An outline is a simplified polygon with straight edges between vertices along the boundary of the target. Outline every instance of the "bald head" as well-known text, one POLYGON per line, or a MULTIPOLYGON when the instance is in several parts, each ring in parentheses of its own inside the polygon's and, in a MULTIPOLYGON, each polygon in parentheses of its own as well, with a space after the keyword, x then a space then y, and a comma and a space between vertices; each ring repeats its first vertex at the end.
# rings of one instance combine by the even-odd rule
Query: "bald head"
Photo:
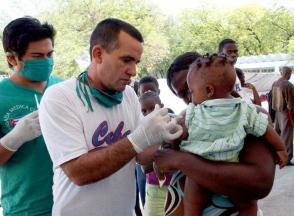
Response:
POLYGON ((292 72, 292 69, 290 67, 284 66, 282 69, 281 74, 284 79, 289 80, 291 76, 292 72))

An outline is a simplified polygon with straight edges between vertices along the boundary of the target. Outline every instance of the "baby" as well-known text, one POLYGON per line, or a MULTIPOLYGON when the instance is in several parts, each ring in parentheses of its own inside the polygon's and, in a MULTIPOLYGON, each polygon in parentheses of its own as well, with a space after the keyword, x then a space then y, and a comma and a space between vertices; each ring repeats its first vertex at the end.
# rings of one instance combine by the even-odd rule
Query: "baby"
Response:
MULTIPOLYGON (((255 106, 247 103, 240 98, 232 98, 231 93, 235 84, 236 74, 234 68, 225 56, 214 54, 213 55, 199 58, 190 66, 187 78, 187 83, 190 91, 192 104, 191 102, 186 111, 185 122, 189 135, 187 139, 182 141, 180 145, 181 150, 190 152, 209 160, 219 161, 238 162, 238 156, 244 145, 244 139, 248 133, 258 137, 262 136, 266 142, 271 146, 276 153, 281 168, 287 163, 287 155, 284 145, 276 132, 269 124, 267 116, 263 113, 258 113, 255 106)), ((206 189, 194 182, 192 188, 185 188, 185 192, 184 203, 186 216, 202 215, 202 211, 207 204, 211 193, 206 189)), ((246 201, 239 199, 242 197, 229 198, 239 210, 239 215, 244 216, 257 215, 257 202, 250 200, 246 201)))

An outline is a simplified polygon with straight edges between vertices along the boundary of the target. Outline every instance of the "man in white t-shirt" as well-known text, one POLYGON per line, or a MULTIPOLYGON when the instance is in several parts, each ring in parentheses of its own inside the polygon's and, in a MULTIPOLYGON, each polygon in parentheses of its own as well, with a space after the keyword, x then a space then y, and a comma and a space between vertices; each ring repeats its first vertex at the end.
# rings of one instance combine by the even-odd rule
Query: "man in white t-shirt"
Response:
POLYGON ((136 75, 136 65, 140 61, 143 50, 143 37, 137 29, 128 23, 117 19, 106 19, 98 24, 91 35, 90 46, 91 63, 88 70, 78 76, 48 89, 44 95, 40 107, 40 124, 48 150, 53 162, 54 176, 53 193, 54 197, 53 216, 66 215, 129 216, 134 215, 135 197, 135 157, 150 145, 170 141, 179 137, 183 129, 174 121, 169 119, 167 109, 157 107, 149 116, 141 117, 140 107, 137 97, 129 85, 131 81, 131 77, 136 75))

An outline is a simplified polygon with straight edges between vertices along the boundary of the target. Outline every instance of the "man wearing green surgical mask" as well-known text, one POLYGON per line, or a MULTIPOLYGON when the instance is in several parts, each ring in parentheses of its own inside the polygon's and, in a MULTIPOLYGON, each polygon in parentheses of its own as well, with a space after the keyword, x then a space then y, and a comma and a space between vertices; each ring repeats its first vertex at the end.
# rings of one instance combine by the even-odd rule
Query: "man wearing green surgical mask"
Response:
POLYGON ((2 206, 4 215, 52 215, 51 211, 53 203, 52 190, 53 179, 52 167, 52 163, 48 153, 41 133, 38 116, 38 105, 47 87, 61 81, 59 78, 50 77, 53 67, 53 50, 55 31, 52 26, 46 23, 42 24, 37 19, 30 17, 23 17, 11 21, 5 28, 3 32, 3 47, 6 54, 7 61, 13 72, 10 78, 2 80, 0 84, 0 158, 1 196, 2 206))

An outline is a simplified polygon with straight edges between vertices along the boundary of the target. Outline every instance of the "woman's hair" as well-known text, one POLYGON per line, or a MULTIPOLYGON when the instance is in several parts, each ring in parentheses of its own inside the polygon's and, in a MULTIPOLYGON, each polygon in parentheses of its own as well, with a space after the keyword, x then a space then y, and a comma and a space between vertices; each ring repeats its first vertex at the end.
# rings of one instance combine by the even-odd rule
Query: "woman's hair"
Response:
POLYGON ((180 55, 174 60, 170 66, 167 71, 167 84, 171 91, 176 95, 176 94, 171 85, 171 84, 174 74, 182 70, 188 70, 191 63, 193 63, 197 58, 201 56, 199 53, 190 51, 192 52, 186 52, 181 55, 180 55))
POLYGON ((239 68, 235 68, 236 74, 240 80, 243 75, 244 77, 244 75, 243 71, 239 68))

